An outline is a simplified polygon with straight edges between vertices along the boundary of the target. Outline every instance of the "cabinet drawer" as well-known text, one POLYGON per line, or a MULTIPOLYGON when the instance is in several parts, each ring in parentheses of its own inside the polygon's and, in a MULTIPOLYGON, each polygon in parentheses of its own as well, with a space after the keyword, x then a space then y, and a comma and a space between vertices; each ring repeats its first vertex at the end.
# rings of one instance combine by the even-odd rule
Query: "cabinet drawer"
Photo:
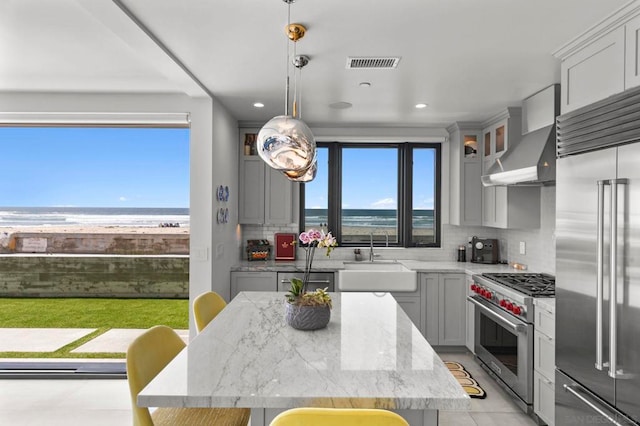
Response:
POLYGON ((552 338, 555 338, 555 315, 548 311, 537 306, 536 306, 535 310, 535 314, 534 325, 536 330, 541 332, 552 338))
POLYGON ((231 284, 230 295, 232 300, 239 292, 246 291, 277 291, 276 272, 239 272, 231 272, 231 284))
POLYGON ((555 370, 555 340, 536 330, 535 329, 534 336, 534 369, 545 375, 547 378, 554 378, 555 370))
MULTIPOLYGON (((334 291, 334 272, 311 272, 309 278, 309 283, 307 291, 314 291, 319 288, 327 288, 328 293, 334 291)), ((303 272, 279 272, 277 275, 277 280, 278 284, 277 289, 281 292, 288 292, 291 286, 290 281, 291 278, 298 278, 302 279, 303 275, 303 272)))
POLYGON ((536 371, 534 371, 534 411, 540 418, 550 426, 554 426, 555 408, 555 392, 554 383, 536 371))

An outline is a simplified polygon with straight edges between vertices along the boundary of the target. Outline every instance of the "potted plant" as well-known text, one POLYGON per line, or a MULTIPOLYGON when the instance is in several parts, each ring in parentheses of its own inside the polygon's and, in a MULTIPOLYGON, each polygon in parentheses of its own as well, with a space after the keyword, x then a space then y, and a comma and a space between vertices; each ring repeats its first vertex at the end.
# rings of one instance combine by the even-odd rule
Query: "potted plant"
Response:
POLYGON ((311 229, 300 234, 299 239, 301 246, 305 251, 305 265, 303 278, 291 278, 291 290, 286 294, 286 322, 294 328, 304 330, 313 330, 326 327, 330 319, 331 297, 327 292, 327 288, 315 290, 311 292, 307 291, 311 270, 316 248, 326 248, 326 256, 329 256, 332 250, 337 244, 336 240, 331 233, 311 229))

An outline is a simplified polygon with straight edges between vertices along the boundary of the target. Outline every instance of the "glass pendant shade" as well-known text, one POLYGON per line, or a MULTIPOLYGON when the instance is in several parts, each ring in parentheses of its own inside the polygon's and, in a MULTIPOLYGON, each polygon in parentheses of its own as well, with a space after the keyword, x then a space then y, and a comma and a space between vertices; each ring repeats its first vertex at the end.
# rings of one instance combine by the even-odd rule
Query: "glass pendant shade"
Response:
POLYGON ((314 136, 308 126, 302 121, 287 115, 274 117, 266 123, 258 133, 256 145, 258 154, 266 164, 275 169, 293 173, 300 172, 306 173, 314 162, 316 157, 316 144, 314 136))
POLYGON ((316 176, 317 172, 317 159, 312 164, 307 170, 299 172, 283 171, 284 174, 289 180, 297 182, 309 182, 313 180, 316 176))

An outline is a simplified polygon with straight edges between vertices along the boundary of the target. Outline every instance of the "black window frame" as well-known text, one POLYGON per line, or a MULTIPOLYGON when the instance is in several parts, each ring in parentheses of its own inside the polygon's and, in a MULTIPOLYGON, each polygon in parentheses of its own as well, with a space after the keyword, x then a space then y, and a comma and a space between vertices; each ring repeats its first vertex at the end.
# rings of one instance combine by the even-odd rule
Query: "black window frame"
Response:
MULTIPOLYGON (((362 247, 363 242, 356 242, 342 243, 341 208, 342 204, 341 177, 343 148, 380 148, 389 147, 398 149, 398 241, 394 243, 389 243, 389 247, 426 247, 441 248, 441 192, 442 174, 441 163, 442 147, 440 143, 414 142, 359 143, 349 142, 317 142, 318 147, 327 148, 329 165, 327 194, 328 198, 327 212, 328 220, 327 226, 342 247, 362 247), (413 205, 413 151, 420 148, 433 149, 435 153, 434 187, 434 241, 430 243, 417 243, 412 241, 413 205)), ((300 189, 300 204, 299 212, 300 232, 305 231, 305 184, 301 184, 300 189)), ((374 246, 385 246, 387 243, 374 241, 374 246)))

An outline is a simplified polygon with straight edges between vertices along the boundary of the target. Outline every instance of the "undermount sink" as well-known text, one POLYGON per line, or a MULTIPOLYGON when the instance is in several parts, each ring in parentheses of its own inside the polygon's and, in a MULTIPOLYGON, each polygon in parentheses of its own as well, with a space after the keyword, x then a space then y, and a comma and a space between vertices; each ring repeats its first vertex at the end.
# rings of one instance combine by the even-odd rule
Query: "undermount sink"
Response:
POLYGON ((391 262, 375 261, 373 262, 344 262, 344 269, 338 271, 338 289, 342 291, 364 291, 387 292, 414 292, 417 288, 417 273, 407 268, 399 262, 391 262))

